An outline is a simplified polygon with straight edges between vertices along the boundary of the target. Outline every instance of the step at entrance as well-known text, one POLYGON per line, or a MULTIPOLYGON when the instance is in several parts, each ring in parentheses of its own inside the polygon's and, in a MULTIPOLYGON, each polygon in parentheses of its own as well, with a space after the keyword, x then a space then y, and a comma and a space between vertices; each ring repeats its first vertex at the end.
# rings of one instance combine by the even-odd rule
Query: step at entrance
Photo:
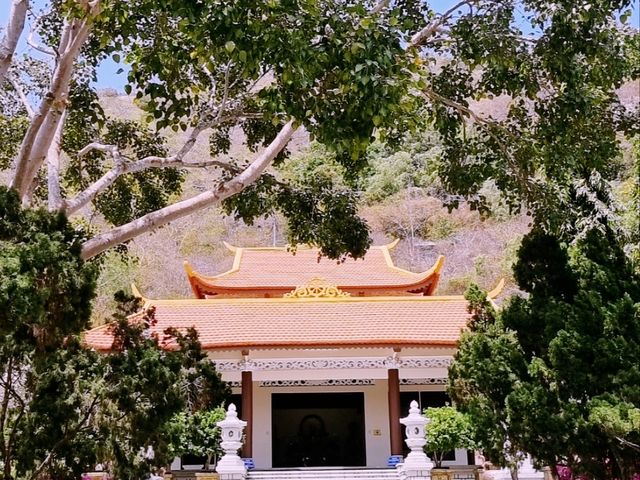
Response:
POLYGON ((283 469, 261 470, 252 470, 248 472, 247 480, 397 480, 399 477, 395 469, 388 468, 384 469, 362 468, 302 468, 298 469, 283 469))

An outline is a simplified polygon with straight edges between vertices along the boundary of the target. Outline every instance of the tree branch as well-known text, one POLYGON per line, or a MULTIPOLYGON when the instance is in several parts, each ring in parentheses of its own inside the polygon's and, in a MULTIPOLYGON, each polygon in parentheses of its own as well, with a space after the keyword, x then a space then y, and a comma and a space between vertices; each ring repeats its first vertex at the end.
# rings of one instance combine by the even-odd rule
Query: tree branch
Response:
POLYGON ((31 103, 27 97, 17 79, 12 75, 8 75, 8 79, 11 84, 16 92, 27 112, 28 117, 32 120, 35 115, 35 112, 31 103))
POLYGON ((191 198, 166 207, 143 216, 133 221, 98 235, 85 242, 82 249, 82 256, 85 260, 95 256, 111 247, 124 242, 140 234, 179 219, 205 207, 216 204, 229 197, 241 191, 256 180, 272 162, 275 157, 282 151, 291 138, 296 128, 291 119, 280 131, 276 137, 266 149, 243 171, 231 179, 214 189, 210 190, 191 198))
POLYGON ((472 118, 475 122, 487 125, 498 126, 498 124, 479 115, 469 108, 464 105, 443 96, 430 89, 423 89, 422 92, 425 97, 430 100, 435 101, 452 108, 460 113, 465 114, 472 118))
POLYGON ((513 134, 499 123, 483 117, 479 115, 469 108, 461 104, 443 96, 429 89, 424 89, 422 93, 427 98, 452 108, 458 112, 462 116, 467 115, 477 123, 488 128, 486 128, 487 133, 496 141, 506 159, 511 160, 512 158, 507 149, 506 143, 493 132, 492 128, 496 128, 498 129, 514 140, 516 140, 513 134))
POLYGON ((412 36, 410 44, 412 46, 418 46, 423 44, 426 40, 428 38, 438 31, 441 26, 450 18, 456 10, 465 5, 469 5, 478 1, 479 0, 463 0, 453 6, 434 20, 434 21, 412 36))
POLYGON ((467 115, 485 130, 490 137, 495 141, 503 156, 509 166, 517 177, 522 188, 526 190, 530 184, 530 176, 519 166, 517 161, 509 150, 509 144, 495 132, 496 129, 503 133, 511 139, 511 144, 516 145, 520 140, 515 134, 498 122, 482 117, 466 106, 445 97, 429 89, 425 89, 421 92, 425 97, 433 101, 441 103, 457 111, 460 116, 467 115))
MULTIPOLYGON (((81 156, 86 155, 91 149, 109 153, 114 160, 114 166, 99 179, 66 203, 65 213, 69 215, 73 214, 93 200, 96 196, 111 186, 121 175, 138 172, 150 168, 195 168, 218 167, 237 173, 237 169, 230 164, 216 160, 197 162, 184 162, 184 158, 192 149, 201 133, 210 127, 212 123, 202 122, 193 129, 185 143, 176 154, 168 157, 149 156, 135 162, 127 162, 126 158, 122 156, 116 145, 106 145, 95 142, 86 146, 77 153, 81 156)), ((219 121, 221 116, 217 116, 214 122, 219 121)))
POLYGON ((8 70, 11 65, 13 57, 20 35, 24 29, 24 25, 29 4, 29 0, 12 0, 8 22, 5 30, 4 35, 0 41, 0 85, 4 80, 8 70))
POLYGON ((33 21, 33 25, 27 38, 27 44, 36 50, 47 55, 56 56, 56 51, 50 48, 39 45, 36 41, 34 37, 36 32, 37 27, 41 19, 41 16, 39 16, 33 21))
POLYGON ((91 143, 78 152, 78 156, 83 156, 92 150, 96 150, 109 153, 113 159, 115 166, 99 179, 83 191, 78 194, 74 199, 66 202, 65 211, 66 215, 71 215, 88 203, 97 195, 113 184, 118 177, 124 173, 125 165, 125 159, 120 155, 119 148, 115 145, 106 145, 98 143, 91 143))

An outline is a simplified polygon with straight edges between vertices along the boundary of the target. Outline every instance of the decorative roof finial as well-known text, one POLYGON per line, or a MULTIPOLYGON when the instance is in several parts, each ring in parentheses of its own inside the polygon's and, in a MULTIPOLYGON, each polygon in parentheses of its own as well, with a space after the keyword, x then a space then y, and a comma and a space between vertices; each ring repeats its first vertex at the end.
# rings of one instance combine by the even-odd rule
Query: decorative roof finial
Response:
POLYGON ((340 298, 349 297, 350 293, 345 292, 341 290, 335 285, 328 283, 325 278, 317 277, 313 277, 307 284, 298 287, 288 293, 283 295, 283 298, 340 298))

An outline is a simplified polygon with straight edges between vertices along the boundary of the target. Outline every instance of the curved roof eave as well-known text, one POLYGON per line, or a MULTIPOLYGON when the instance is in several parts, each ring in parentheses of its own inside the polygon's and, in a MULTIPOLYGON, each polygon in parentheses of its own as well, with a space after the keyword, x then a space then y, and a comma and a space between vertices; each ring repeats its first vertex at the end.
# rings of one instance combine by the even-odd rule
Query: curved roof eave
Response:
MULTIPOLYGON (((194 294, 198 298, 203 298, 208 294, 243 292, 254 290, 260 291, 267 290, 290 290, 300 285, 242 286, 218 285, 215 281, 239 271, 244 249, 240 247, 235 247, 228 245, 229 249, 236 252, 232 268, 227 271, 217 275, 211 276, 204 275, 194 270, 188 261, 184 262, 185 271, 194 294)), ((360 285, 343 285, 336 283, 340 289, 354 289, 359 288, 378 291, 386 289, 410 291, 424 286, 428 282, 432 282, 428 289, 431 295, 437 287, 441 270, 444 264, 445 257, 440 254, 431 268, 421 273, 410 272, 394 265, 389 253, 389 248, 395 247, 397 241, 390 244, 377 247, 372 247, 381 249, 385 258, 387 266, 391 271, 395 271, 419 277, 415 280, 404 283, 393 283, 373 285, 364 283, 360 285)), ((266 247, 262 248, 253 248, 250 250, 273 250, 282 251, 286 247, 266 247)))

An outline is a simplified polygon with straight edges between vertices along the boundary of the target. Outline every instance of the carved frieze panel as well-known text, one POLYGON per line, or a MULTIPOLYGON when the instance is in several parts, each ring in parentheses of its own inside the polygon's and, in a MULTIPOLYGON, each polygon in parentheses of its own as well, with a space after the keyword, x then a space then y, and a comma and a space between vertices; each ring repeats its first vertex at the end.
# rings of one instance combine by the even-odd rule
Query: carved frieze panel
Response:
POLYGON ((230 361, 220 361, 216 362, 216 367, 218 371, 245 371, 250 370, 254 371, 263 370, 305 370, 328 369, 356 369, 379 368, 385 368, 385 359, 381 358, 369 359, 351 359, 333 358, 331 359, 288 359, 266 360, 230 361))
POLYGON ((344 369, 354 369, 358 370, 365 369, 408 368, 448 368, 453 360, 449 357, 412 357, 405 358, 397 357, 390 357, 386 358, 332 358, 320 359, 316 358, 308 359, 285 359, 255 360, 251 359, 238 361, 230 360, 216 361, 216 369, 221 372, 250 371, 305 370, 344 369))
POLYGON ((286 380, 262 381, 259 383, 260 387, 295 387, 304 386, 308 387, 317 386, 371 386, 375 384, 374 379, 328 379, 324 380, 286 380))
MULTIPOLYGON (((323 380, 283 380, 263 381, 259 382, 259 387, 305 387, 328 386, 371 386, 375 385, 375 379, 327 379, 323 380)), ((400 385, 446 385, 448 378, 417 378, 415 379, 400 379, 400 385)), ((237 381, 226 382, 232 388, 241 388, 241 382, 237 381)))
POLYGON ((442 378, 428 378, 406 379, 400 379, 399 381, 400 385, 446 385, 447 381, 446 377, 442 378))

